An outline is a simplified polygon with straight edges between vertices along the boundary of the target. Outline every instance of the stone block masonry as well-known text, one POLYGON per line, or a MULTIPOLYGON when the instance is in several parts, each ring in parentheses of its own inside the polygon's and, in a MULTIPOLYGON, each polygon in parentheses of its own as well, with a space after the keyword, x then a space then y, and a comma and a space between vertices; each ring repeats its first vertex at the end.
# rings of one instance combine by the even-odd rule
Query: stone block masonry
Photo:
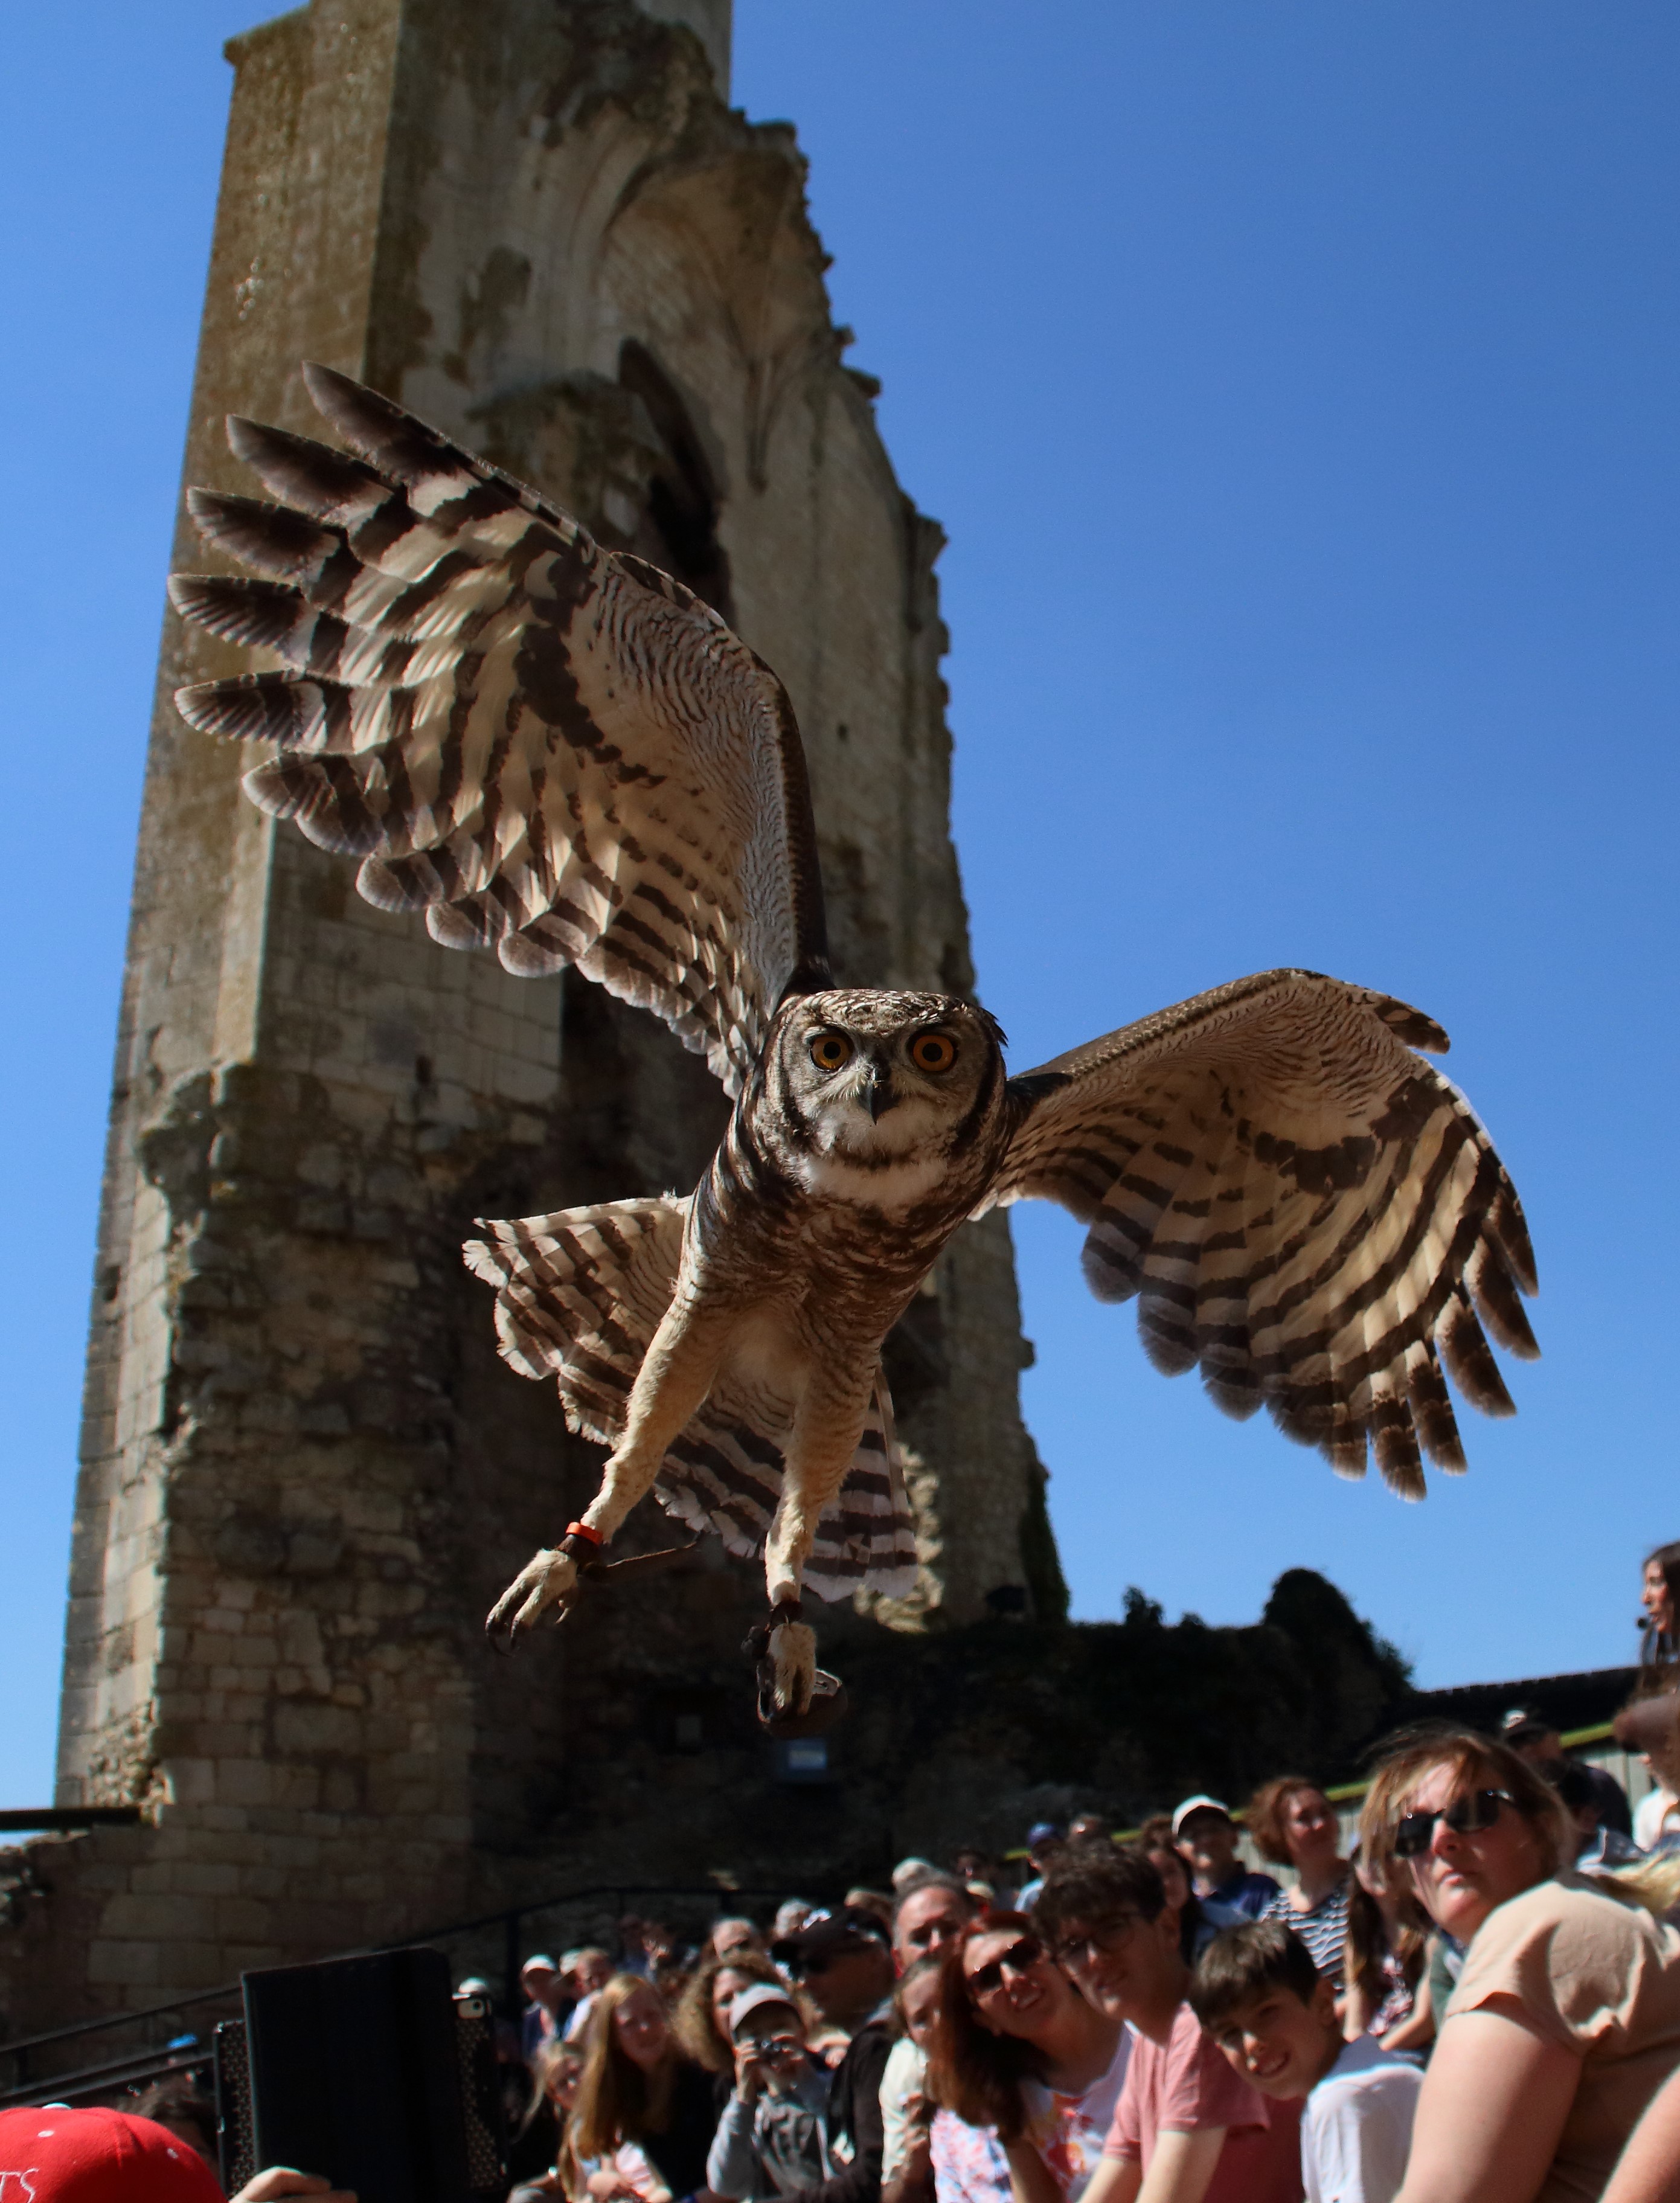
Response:
MULTIPOLYGON (((350 865, 274 828, 239 792, 245 757, 181 725, 169 699, 180 683, 241 669, 238 653, 168 623, 144 805, 104 1197, 67 1639, 59 1802, 138 1802, 145 1825, 32 1846, 17 1869, 0 1961, 6 2033, 158 2000, 257 1964, 387 1937, 569 1879, 692 1876, 697 1841, 729 1852, 732 1816, 772 1808, 736 1647, 760 1595, 755 1573, 705 1553, 503 1663, 486 1655, 479 1627, 494 1593, 589 1495, 599 1456, 567 1438, 555 1400, 496 1360, 488 1296, 458 1261, 472 1220, 691 1185, 725 1118, 722 1095, 664 1031, 579 980, 518 981, 358 901, 350 865), (704 1775, 671 1744, 678 1700, 704 1734, 704 1775), (673 1826, 677 1793, 707 1800, 673 1826)), ((808 744, 837 970, 857 983, 970 988, 967 924, 949 829, 936 529, 900 491, 830 311, 793 133, 729 109, 727 0, 339 0, 304 8, 233 42, 235 86, 184 472, 188 481, 250 492, 222 434, 228 410, 315 431, 298 363, 314 357, 355 373, 553 493, 611 543, 651 557, 716 603, 787 681, 808 744)), ((1008 1226, 1000 1216, 959 1237, 890 1347, 921 1521, 921 1583, 894 1612, 836 1623, 834 1639, 971 1622, 1003 1585, 1053 1610, 1060 1586, 1016 1393, 1022 1349, 1008 1226)), ((175 565, 212 563, 183 523, 175 565)))

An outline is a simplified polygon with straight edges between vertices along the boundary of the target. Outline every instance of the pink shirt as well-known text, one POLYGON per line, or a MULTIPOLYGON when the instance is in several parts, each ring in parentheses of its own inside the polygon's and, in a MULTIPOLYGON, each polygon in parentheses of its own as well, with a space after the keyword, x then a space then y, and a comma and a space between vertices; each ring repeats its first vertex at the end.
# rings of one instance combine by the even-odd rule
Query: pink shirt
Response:
POLYGON ((1227 2135, 1206 2194, 1205 2203, 1298 2203, 1303 2194, 1298 2148, 1299 2104, 1272 2104, 1238 2076, 1210 2037, 1204 2035, 1187 2003, 1180 2005, 1165 2046, 1137 2033, 1104 2154, 1140 2163, 1146 2176, 1161 2133, 1223 2129, 1227 2135))

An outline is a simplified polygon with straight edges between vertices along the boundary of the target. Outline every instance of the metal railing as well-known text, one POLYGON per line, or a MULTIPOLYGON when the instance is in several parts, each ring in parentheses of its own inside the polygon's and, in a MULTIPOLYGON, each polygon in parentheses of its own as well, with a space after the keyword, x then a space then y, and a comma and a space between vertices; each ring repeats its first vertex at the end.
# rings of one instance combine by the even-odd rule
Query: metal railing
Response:
POLYGON ((71 1833, 107 1827, 139 1825, 142 1816, 140 1807, 133 1804, 0 1810, 0 1833, 71 1833))
MULTIPOLYGON (((118 2029, 185 2017, 218 2004, 236 2010, 242 1998, 238 1982, 193 1992, 149 2007, 98 2016, 0 2044, 0 2056, 13 2060, 13 2084, 0 2093, 0 2106, 27 2102, 48 2085, 60 2100, 100 2094, 163 2071, 186 2070, 206 2062, 210 2052, 189 2039, 143 2047, 104 2062, 32 2076, 33 2053, 118 2029)), ((648 1900, 707 1903, 718 1917, 734 1905, 786 1897, 785 1888, 720 1887, 713 1881, 703 1886, 593 1885, 328 1955, 343 1958, 498 1932, 504 1996, 512 2011, 518 2008, 524 1922, 539 1915, 594 1903, 616 1918, 648 1900)))

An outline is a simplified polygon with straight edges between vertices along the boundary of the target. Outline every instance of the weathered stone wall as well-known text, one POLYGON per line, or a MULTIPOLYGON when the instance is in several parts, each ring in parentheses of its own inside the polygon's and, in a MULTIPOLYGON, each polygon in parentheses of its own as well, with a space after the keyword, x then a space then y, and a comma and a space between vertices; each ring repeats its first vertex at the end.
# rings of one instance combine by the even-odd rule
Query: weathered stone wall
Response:
MULTIPOLYGON (((607 1856, 622 1876, 677 1872, 771 1795, 736 1647, 760 1594, 750 1571, 701 1554, 646 1594, 621 1593, 507 1663, 486 1654, 478 1623, 494 1592, 593 1488, 595 1450, 567 1440, 553 1394, 514 1378, 494 1355, 488 1296, 458 1259, 470 1220, 691 1184, 725 1117, 719 1090, 660 1028, 579 981, 520 982, 358 901, 350 866, 272 827, 239 793, 244 757, 180 725, 168 700, 179 682, 237 669, 236 653, 169 623, 148 772, 107 1172, 67 1652, 60 1802, 141 1802, 148 1826, 41 1847, 42 1895, 0 1952, 9 2032, 101 2005, 144 2004, 254 1964, 392 1934, 607 1856)), ((188 481, 248 490, 222 440, 228 410, 313 428, 296 369, 308 357, 349 369, 536 481, 616 542, 640 548, 718 602, 785 678, 807 734, 838 969, 858 981, 967 989, 973 982, 949 813, 935 528, 901 493, 830 315, 792 133, 731 114, 717 88, 729 38, 724 0, 671 0, 649 15, 608 0, 335 0, 235 40, 236 85, 186 457, 188 481)), ((922 1584, 896 1623, 967 1622, 999 1585, 1057 1588, 1038 1471, 1015 1403, 1021 1341, 1007 1224, 995 1217, 954 1243, 889 1354, 921 1515, 922 1584)), ((843 1613, 827 1639, 865 1643, 879 1625, 843 1613)), ((184 527, 175 564, 208 563, 184 527)))

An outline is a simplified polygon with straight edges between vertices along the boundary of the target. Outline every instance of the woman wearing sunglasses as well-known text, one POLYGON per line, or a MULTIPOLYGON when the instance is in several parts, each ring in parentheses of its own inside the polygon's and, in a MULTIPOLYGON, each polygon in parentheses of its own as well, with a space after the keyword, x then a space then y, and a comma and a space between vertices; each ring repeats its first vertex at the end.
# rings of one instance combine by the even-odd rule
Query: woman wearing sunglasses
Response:
POLYGON ((997 2132, 1021 2203, 1077 2203, 1098 2165, 1125 2073, 1127 2039, 1121 2023, 1103 2015, 1085 2000, 1047 1955, 1026 1915, 996 1911, 968 1924, 946 1953, 928 2066, 932 2095, 965 2122, 997 2132))
POLYGON ((1573 1873, 1573 1831, 1556 1793, 1515 1752, 1471 1731, 1446 1728, 1410 1736, 1380 1766, 1365 1803, 1361 1839, 1369 1857, 1393 1857, 1437 1926, 1467 1947, 1462 1976, 1447 2006, 1422 2093, 1401 2203, 1578 2203, 1601 2196, 1622 2147, 1651 2098, 1680 2062, 1680 1935, 1645 1906, 1671 1893, 1573 1873))

